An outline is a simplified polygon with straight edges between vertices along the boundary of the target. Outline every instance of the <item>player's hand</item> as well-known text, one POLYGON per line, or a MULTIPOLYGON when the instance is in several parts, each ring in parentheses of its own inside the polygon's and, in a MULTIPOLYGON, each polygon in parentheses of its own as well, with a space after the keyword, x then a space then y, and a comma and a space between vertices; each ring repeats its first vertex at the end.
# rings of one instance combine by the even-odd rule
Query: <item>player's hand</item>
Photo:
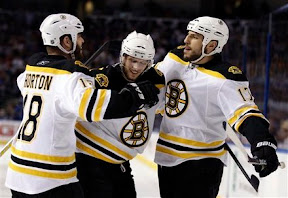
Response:
POLYGON ((277 146, 277 144, 274 138, 268 140, 260 141, 256 143, 251 146, 251 151, 254 158, 259 158, 257 159, 265 160, 267 163, 267 165, 254 165, 256 172, 258 172, 260 177, 264 177, 275 171, 278 167, 279 162, 278 159, 276 152, 277 146))
POLYGON ((136 102, 136 104, 139 108, 140 109, 144 107, 146 108, 150 108, 157 104, 159 100, 158 98, 158 94, 160 93, 159 89, 154 86, 150 81, 141 81, 143 82, 132 83, 126 84, 128 85, 124 88, 129 90, 133 97, 134 102, 136 102))

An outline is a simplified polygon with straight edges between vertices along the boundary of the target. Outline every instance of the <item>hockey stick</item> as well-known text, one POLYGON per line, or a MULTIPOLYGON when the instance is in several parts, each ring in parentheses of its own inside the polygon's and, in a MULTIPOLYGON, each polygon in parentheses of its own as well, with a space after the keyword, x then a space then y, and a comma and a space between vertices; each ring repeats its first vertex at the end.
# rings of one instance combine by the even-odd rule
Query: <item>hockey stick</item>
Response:
POLYGON ((91 56, 84 64, 87 66, 89 66, 95 59, 97 57, 104 51, 110 50, 111 51, 119 51, 120 53, 121 45, 122 42, 118 40, 110 40, 112 41, 107 41, 94 52, 91 56))
MULTIPOLYGON (((228 128, 227 126, 226 131, 228 136, 240 150, 248 162, 255 165, 267 165, 267 164, 266 160, 254 158, 250 157, 250 156, 246 151, 244 146, 234 131, 230 126, 231 125, 227 124, 228 128)), ((286 168, 285 167, 285 163, 283 162, 279 162, 279 167, 282 169, 286 168)))
POLYGON ((230 148, 226 142, 224 145, 224 147, 229 153, 241 171, 252 186, 255 190, 257 192, 258 192, 259 184, 260 184, 259 180, 256 176, 252 174, 250 178, 249 176, 237 158, 230 148))
POLYGON ((5 145, 0 152, 0 157, 4 155, 6 152, 11 146, 13 141, 16 137, 18 134, 17 132, 5 145))

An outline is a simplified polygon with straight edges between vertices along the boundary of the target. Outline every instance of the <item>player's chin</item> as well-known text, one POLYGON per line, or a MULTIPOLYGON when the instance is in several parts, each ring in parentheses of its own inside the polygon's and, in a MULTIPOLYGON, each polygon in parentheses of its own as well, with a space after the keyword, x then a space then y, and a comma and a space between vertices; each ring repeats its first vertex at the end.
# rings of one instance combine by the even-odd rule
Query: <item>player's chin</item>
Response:
POLYGON ((136 74, 138 75, 133 74, 132 76, 132 74, 128 76, 128 79, 132 81, 135 81, 138 77, 140 75, 136 74))
POLYGON ((191 50, 186 50, 186 48, 183 52, 183 57, 186 58, 187 58, 191 57, 192 53, 191 55, 191 50))
POLYGON ((185 54, 184 52, 183 59, 185 61, 190 61, 191 59, 191 55, 189 54, 185 54))

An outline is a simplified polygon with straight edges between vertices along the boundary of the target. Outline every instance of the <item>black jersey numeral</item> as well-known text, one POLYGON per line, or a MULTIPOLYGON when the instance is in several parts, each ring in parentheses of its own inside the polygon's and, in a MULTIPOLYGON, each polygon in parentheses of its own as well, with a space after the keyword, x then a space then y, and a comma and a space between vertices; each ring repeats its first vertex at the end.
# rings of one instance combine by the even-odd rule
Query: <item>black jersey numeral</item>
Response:
POLYGON ((244 101, 253 101, 254 99, 254 98, 251 93, 249 88, 247 87, 243 87, 245 88, 239 88, 238 91, 239 92, 241 96, 244 101), (248 92, 248 96, 247 94, 248 92))
POLYGON ((31 99, 28 103, 30 103, 31 104, 27 104, 27 100, 28 96, 27 94, 24 99, 23 109, 24 113, 23 114, 23 118, 29 118, 25 120, 21 126, 19 133, 18 138, 19 139, 30 142, 34 137, 37 129, 38 121, 41 112, 42 104, 42 97, 38 95, 33 95, 31 99), (29 108, 24 108, 28 106, 26 105, 29 105, 29 108))
POLYGON ((93 86, 92 85, 92 82, 86 79, 81 78, 79 79, 81 83, 84 88, 89 87, 93 86))

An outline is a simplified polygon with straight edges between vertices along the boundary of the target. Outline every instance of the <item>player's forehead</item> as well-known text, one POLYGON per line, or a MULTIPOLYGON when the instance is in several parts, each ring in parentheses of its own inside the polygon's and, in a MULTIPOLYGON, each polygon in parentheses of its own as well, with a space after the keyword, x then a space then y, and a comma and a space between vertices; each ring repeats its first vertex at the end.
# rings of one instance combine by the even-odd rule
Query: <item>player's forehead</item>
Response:
POLYGON ((189 31, 188 30, 187 35, 192 36, 203 37, 203 35, 193 31, 189 31))
POLYGON ((127 59, 133 61, 141 62, 145 62, 145 63, 149 61, 142 59, 133 57, 129 55, 127 55, 127 59))

